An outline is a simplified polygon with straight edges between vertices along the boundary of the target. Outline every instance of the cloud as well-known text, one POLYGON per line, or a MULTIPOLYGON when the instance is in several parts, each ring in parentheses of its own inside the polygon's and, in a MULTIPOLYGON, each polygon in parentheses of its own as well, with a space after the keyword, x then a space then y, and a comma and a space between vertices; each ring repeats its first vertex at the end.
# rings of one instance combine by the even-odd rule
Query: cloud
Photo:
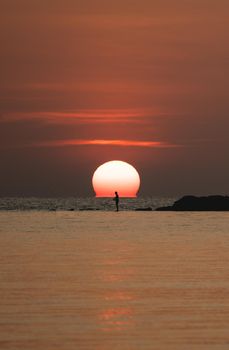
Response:
POLYGON ((43 122, 46 124, 58 124, 62 123, 65 124, 74 124, 101 123, 123 123, 121 122, 130 123, 143 123, 144 121, 153 117, 165 116, 168 114, 160 112, 156 107, 154 111, 145 109, 133 109, 135 110, 127 109, 84 109, 76 111, 52 111, 30 112, 15 112, 5 113, 1 115, 0 122, 5 123, 21 121, 35 121, 35 120, 43 122))
POLYGON ((74 146, 80 146, 78 145, 85 146, 97 145, 102 146, 112 146, 133 147, 139 147, 160 148, 164 148, 179 147, 179 145, 171 144, 165 143, 167 142, 154 141, 150 141, 128 140, 124 140, 108 139, 110 140, 102 139, 92 139, 94 140, 87 139, 89 140, 81 139, 73 139, 69 140, 65 140, 49 141, 39 143, 34 146, 41 147, 53 147, 74 146))

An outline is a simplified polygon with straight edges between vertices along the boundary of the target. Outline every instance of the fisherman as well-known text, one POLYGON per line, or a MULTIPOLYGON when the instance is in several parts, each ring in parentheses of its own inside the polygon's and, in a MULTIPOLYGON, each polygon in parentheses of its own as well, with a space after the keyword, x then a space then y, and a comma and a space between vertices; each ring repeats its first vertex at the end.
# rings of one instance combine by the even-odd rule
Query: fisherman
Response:
POLYGON ((115 193, 115 197, 112 199, 115 201, 116 207, 116 211, 119 211, 119 196, 117 190, 115 193))

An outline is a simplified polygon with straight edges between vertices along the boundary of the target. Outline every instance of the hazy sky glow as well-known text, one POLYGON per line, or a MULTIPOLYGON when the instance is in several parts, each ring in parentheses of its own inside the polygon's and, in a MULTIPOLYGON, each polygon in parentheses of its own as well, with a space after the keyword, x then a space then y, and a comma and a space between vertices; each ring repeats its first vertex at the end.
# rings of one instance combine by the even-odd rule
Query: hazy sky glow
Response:
POLYGON ((39 195, 43 196, 74 195, 84 196, 93 194, 90 180, 94 171, 103 162, 115 159, 126 161, 134 165, 141 175, 141 195, 169 195, 219 193, 229 193, 229 167, 228 163, 229 145, 229 109, 228 86, 229 67, 228 22, 229 0, 118 0, 114 1, 96 0, 45 0, 0 0, 1 9, 0 18, 1 59, 0 72, 0 153, 1 161, 0 184, 0 195, 39 195))

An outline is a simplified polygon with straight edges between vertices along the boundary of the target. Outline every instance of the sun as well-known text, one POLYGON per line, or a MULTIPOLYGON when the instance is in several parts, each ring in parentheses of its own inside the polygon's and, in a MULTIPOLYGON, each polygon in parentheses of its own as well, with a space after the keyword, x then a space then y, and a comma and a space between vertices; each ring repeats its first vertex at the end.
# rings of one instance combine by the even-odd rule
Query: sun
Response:
POLYGON ((140 178, 138 173, 136 169, 131 165, 129 163, 117 160, 113 160, 105 163, 99 166, 95 171, 93 175, 92 181, 93 187, 97 197, 114 197, 114 192, 117 191, 120 197, 136 197, 138 191, 140 186, 140 178))

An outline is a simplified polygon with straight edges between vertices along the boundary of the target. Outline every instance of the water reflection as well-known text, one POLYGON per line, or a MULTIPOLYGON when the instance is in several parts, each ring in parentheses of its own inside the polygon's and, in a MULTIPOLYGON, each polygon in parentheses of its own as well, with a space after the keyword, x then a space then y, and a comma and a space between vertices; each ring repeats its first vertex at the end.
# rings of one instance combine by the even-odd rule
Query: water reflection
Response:
POLYGON ((123 301, 135 300, 135 295, 133 295, 133 293, 121 291, 112 291, 110 292, 108 291, 105 296, 105 300, 109 301, 110 300, 119 300, 123 301))
POLYGON ((137 273, 136 268, 134 265, 134 261, 136 258, 136 251, 137 247, 132 243, 120 240, 115 242, 107 240, 101 248, 98 275, 103 287, 103 292, 101 295, 103 307, 99 310, 98 317, 98 321, 100 328, 103 332, 125 331, 135 326, 135 315, 134 304, 136 301, 136 296, 130 287, 135 283, 137 273))
POLYGON ((126 328, 129 328, 129 326, 133 325, 133 309, 129 307, 113 307, 115 308, 106 309, 100 313, 99 318, 100 316, 100 320, 103 325, 102 330, 106 332, 112 331, 115 330, 122 330, 126 328))

